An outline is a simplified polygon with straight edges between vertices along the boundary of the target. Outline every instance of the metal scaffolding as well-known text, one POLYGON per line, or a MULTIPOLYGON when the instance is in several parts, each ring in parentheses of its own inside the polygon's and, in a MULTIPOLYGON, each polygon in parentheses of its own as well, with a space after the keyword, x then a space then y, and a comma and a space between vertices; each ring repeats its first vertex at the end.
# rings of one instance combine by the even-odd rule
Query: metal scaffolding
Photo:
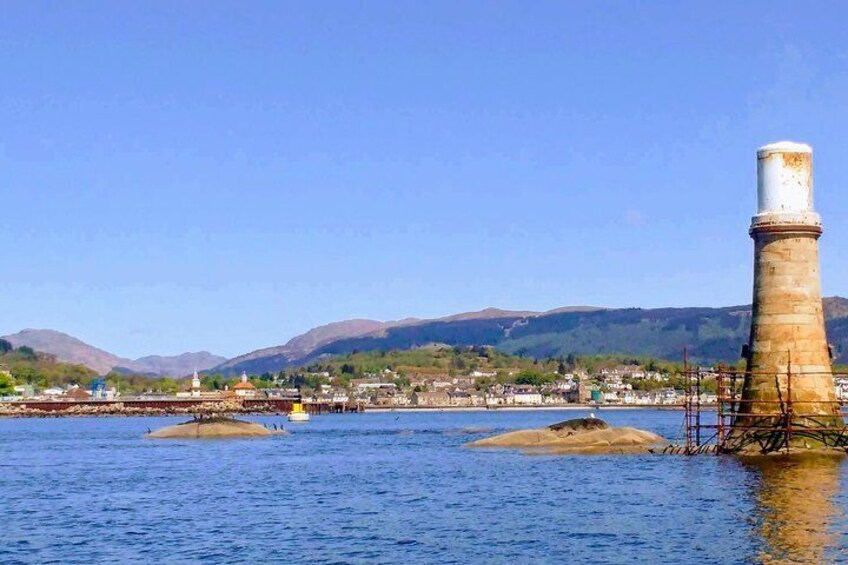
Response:
MULTIPOLYGON (((791 452, 791 437, 816 435, 826 438, 827 447, 848 449, 848 425, 845 421, 848 404, 845 399, 814 401, 793 401, 792 390, 793 375, 790 369, 780 374, 751 372, 720 366, 712 368, 691 367, 684 351, 683 370, 685 385, 685 444, 683 452, 688 455, 707 453, 729 453, 739 450, 740 438, 749 437, 769 438, 759 446, 762 452, 791 452), (779 392, 777 400, 742 399, 742 386, 746 378, 750 376, 775 378, 779 392), (799 412, 794 405, 812 404, 838 404, 843 424, 840 428, 826 423, 816 424, 817 419, 833 419, 828 415, 799 412), (707 382, 715 379, 715 401, 706 398, 707 382), (774 409, 761 412, 753 409, 755 404, 760 408, 767 406, 774 409), (798 420, 813 421, 813 426, 800 424, 798 420), (786 386, 779 386, 783 379, 786 386)), ((832 378, 835 386, 838 381, 848 378, 847 374, 831 373, 818 373, 832 378)), ((802 376, 813 376, 808 371, 802 376)))

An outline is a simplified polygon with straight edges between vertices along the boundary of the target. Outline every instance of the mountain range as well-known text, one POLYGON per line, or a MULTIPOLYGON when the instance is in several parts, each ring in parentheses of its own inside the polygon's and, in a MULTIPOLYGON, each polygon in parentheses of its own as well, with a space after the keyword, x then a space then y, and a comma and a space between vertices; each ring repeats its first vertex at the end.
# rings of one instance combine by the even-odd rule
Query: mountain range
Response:
MULTIPOLYGON (((195 370, 232 375, 244 372, 255 374, 310 364, 326 356, 373 350, 409 349, 439 343, 454 346, 489 345, 508 353, 534 357, 565 356, 569 354, 625 354, 679 360, 686 347, 692 362, 709 364, 721 361, 734 362, 738 360, 742 346, 748 339, 751 316, 751 306, 662 308, 654 309, 630 308, 616 309, 575 306, 543 312, 502 310, 493 308, 435 319, 407 319, 386 322, 364 319, 341 321, 314 328, 282 345, 258 350, 228 360, 205 352, 169 357, 152 356, 134 360, 124 359, 86 344, 68 335, 48 330, 26 330, 5 338, 16 346, 25 345, 54 355, 61 361, 84 364, 102 373, 114 370, 147 374, 186 375, 195 370)), ((828 339, 834 346, 835 362, 848 363, 848 298, 830 297, 823 300, 828 339)))
POLYGON ((87 366, 101 374, 106 374, 111 371, 156 376, 162 375, 181 376, 189 374, 196 370, 206 370, 226 361, 225 357, 217 356, 206 352, 186 353, 175 356, 148 356, 133 360, 120 357, 92 346, 78 339, 58 331, 39 329, 26 329, 20 332, 2 337, 16 347, 28 346, 35 350, 54 355, 59 361, 87 366))
MULTIPOLYGON (((274 372, 287 367, 306 365, 328 355, 346 354, 356 351, 407 349, 438 343, 454 346, 490 345, 508 353, 537 357, 564 356, 568 354, 627 354, 679 360, 685 347, 694 363, 737 362, 743 344, 748 341, 751 316, 751 306, 666 308, 652 309, 633 308, 615 309, 576 306, 541 312, 499 310, 494 308, 431 320, 409 319, 393 322, 354 320, 321 326, 293 339, 284 345, 258 350, 232 359, 212 370, 226 374, 274 372)), ((835 345, 836 362, 848 361, 848 298, 834 297, 823 299, 829 341, 835 345)))
POLYGON ((284 368, 306 364, 324 355, 343 354, 356 350, 365 351, 372 349, 407 349, 436 341, 456 345, 482 345, 475 340, 480 337, 479 326, 495 326, 533 317, 566 312, 588 312, 602 310, 594 307, 578 306, 558 309, 543 313, 530 311, 513 311, 490 308, 479 311, 462 313, 436 319, 424 319, 410 318, 386 322, 364 319, 358 319, 336 322, 314 328, 282 345, 258 350, 233 358, 213 369, 213 371, 231 374, 245 371, 251 373, 274 372, 284 368), (424 336, 430 336, 434 326, 448 330, 455 329, 461 334, 467 329, 467 334, 455 336, 453 340, 440 334, 444 339, 427 340, 424 336))

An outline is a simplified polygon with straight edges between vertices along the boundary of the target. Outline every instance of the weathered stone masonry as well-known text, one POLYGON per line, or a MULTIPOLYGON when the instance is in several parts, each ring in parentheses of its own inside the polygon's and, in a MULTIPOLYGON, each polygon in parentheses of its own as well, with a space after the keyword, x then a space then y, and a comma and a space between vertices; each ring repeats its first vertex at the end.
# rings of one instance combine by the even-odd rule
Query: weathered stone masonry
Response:
MULTIPOLYGON (((788 392, 787 375, 791 373, 791 425, 805 428, 830 428, 843 426, 834 391, 829 350, 825 333, 819 269, 818 240, 822 233, 820 217, 813 209, 812 149, 807 145, 782 142, 763 147, 758 152, 758 213, 752 220, 750 234, 755 243, 753 313, 747 360, 748 375, 743 388, 742 399, 771 402, 742 402, 733 436, 758 435, 761 439, 769 432, 742 432, 742 426, 786 428, 788 416, 777 417, 772 415, 785 410, 788 392)), ((821 442, 816 440, 816 434, 801 433, 789 436, 792 447, 819 447, 821 442)))

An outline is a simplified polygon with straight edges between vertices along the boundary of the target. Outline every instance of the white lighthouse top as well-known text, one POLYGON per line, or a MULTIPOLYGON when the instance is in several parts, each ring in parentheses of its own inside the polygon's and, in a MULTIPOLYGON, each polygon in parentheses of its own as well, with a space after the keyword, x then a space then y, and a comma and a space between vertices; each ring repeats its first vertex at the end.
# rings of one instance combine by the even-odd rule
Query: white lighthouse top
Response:
POLYGON ((810 145, 787 141, 782 141, 761 147, 757 152, 758 162, 758 215, 773 214, 800 214, 814 212, 813 199, 812 150, 810 145))
POLYGON ((771 153, 807 153, 812 154, 812 147, 807 144, 789 141, 780 141, 763 146, 758 149, 758 158, 762 158, 771 153))

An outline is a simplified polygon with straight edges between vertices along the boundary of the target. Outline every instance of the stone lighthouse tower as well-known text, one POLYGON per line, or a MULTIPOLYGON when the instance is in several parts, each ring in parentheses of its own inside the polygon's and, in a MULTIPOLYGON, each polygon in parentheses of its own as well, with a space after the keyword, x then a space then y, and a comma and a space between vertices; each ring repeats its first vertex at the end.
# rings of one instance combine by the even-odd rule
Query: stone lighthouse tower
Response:
POLYGON ((826 341, 819 272, 818 240, 822 233, 821 221, 813 206, 812 148, 808 145, 789 142, 779 142, 758 149, 758 214, 752 218, 750 233, 755 245, 754 267, 753 312, 749 345, 746 352, 747 372, 731 437, 737 449, 772 450, 788 445, 794 448, 815 448, 833 444, 839 434, 834 430, 845 426, 840 414, 833 384, 829 347, 826 341))

